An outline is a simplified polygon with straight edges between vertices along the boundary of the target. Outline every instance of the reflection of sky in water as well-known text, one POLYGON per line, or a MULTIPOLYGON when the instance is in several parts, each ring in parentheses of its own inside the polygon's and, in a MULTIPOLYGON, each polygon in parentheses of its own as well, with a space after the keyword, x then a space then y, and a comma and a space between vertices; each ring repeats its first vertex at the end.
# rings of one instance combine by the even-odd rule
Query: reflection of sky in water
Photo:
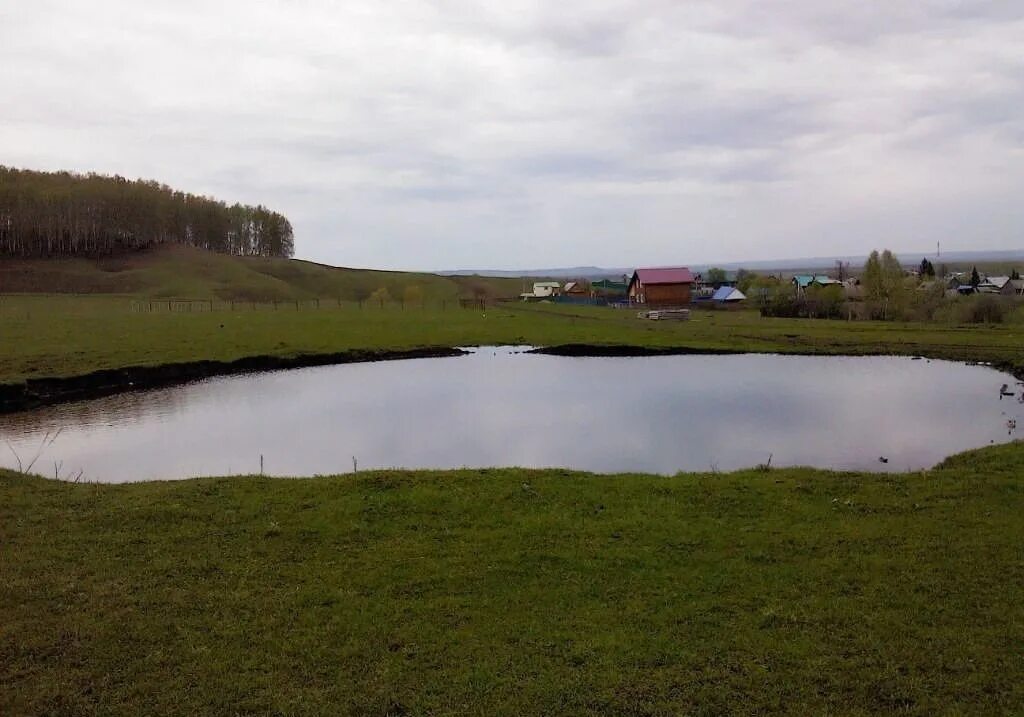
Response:
MULTIPOLYGON (((267 473, 299 475, 350 471, 354 455, 360 467, 562 466, 597 471, 727 470, 764 463, 772 453, 772 465, 812 465, 835 469, 901 470, 926 467, 957 451, 1008 440, 1007 418, 1017 418, 1024 436, 1024 403, 998 397, 999 387, 1013 378, 984 367, 902 358, 785 357, 762 355, 619 358, 568 358, 515 354, 485 348, 473 356, 345 365, 222 378, 168 389, 129 394, 0 417, 0 434, 27 463, 48 431, 64 430, 36 462, 34 472, 52 475, 57 460, 62 478, 84 469, 83 479, 116 481, 257 472, 262 453, 267 473)), ((3 446, 0 465, 16 467, 14 456, 3 446)))

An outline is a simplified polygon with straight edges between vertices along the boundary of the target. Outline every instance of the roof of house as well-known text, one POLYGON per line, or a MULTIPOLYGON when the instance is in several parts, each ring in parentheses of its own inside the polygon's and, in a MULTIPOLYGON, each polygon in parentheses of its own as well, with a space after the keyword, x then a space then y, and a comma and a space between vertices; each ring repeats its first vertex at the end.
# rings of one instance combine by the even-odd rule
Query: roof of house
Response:
POLYGON ((716 301, 726 301, 730 300, 735 301, 746 299, 746 296, 738 289, 734 287, 723 286, 714 292, 712 299, 716 301))
POLYGON ((671 284, 692 283, 694 278, 689 268, 683 267, 665 267, 663 268, 648 268, 636 269, 635 274, 641 283, 646 284, 671 284))
POLYGON ((564 286, 564 290, 567 292, 572 291, 577 285, 577 281, 567 281, 564 286))
POLYGON ((1019 292, 1024 290, 1024 279, 1010 279, 1007 283, 1015 290, 1019 292))
POLYGON ((541 282, 534 282, 534 287, 538 287, 559 288, 562 286, 560 282, 543 281, 541 282))
POLYGON ((1006 283, 1010 281, 1010 276, 997 276, 993 277, 988 277, 982 284, 989 284, 1001 289, 1006 283))
POLYGON ((793 278, 801 288, 805 288, 812 283, 816 283, 822 285, 840 284, 840 282, 825 275, 795 275, 793 278))

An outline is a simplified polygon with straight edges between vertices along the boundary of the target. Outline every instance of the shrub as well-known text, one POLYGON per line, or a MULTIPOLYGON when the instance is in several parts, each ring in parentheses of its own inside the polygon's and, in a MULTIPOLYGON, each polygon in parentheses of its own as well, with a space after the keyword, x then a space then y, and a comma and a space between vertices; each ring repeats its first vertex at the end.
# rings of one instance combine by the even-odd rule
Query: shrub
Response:
POLYGON ((1010 308, 1005 301, 994 295, 980 295, 970 299, 967 303, 967 310, 964 317, 965 323, 1002 323, 1010 308))

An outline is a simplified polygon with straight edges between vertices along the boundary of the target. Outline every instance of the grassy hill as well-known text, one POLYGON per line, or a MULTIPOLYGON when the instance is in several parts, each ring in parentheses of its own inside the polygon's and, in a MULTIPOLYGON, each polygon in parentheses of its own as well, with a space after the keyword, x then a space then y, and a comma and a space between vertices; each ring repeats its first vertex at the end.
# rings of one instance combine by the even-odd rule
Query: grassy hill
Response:
POLYGON ((396 299, 408 295, 429 300, 451 299, 482 294, 492 297, 514 296, 522 290, 520 280, 468 276, 450 277, 428 274, 331 267, 307 261, 259 257, 236 257, 178 245, 165 245, 148 250, 98 258, 5 259, 0 262, 0 294, 21 293, 123 294, 152 298, 178 298, 259 301, 328 298, 359 300, 384 287, 396 299))

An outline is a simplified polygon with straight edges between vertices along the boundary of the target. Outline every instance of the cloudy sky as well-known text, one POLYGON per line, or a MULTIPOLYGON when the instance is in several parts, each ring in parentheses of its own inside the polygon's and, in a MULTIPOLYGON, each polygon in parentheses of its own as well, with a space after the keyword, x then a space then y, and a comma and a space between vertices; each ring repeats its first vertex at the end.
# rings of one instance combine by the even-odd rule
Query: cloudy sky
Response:
POLYGON ((884 246, 899 250, 1024 248, 1024 3, 962 0, 712 0, 418 2, 286 0, 281 2, 0 0, 0 165, 138 175, 233 202, 262 203, 289 216, 296 230, 297 256, 335 264, 397 268, 524 268, 587 264, 627 266, 853 254, 884 246))

